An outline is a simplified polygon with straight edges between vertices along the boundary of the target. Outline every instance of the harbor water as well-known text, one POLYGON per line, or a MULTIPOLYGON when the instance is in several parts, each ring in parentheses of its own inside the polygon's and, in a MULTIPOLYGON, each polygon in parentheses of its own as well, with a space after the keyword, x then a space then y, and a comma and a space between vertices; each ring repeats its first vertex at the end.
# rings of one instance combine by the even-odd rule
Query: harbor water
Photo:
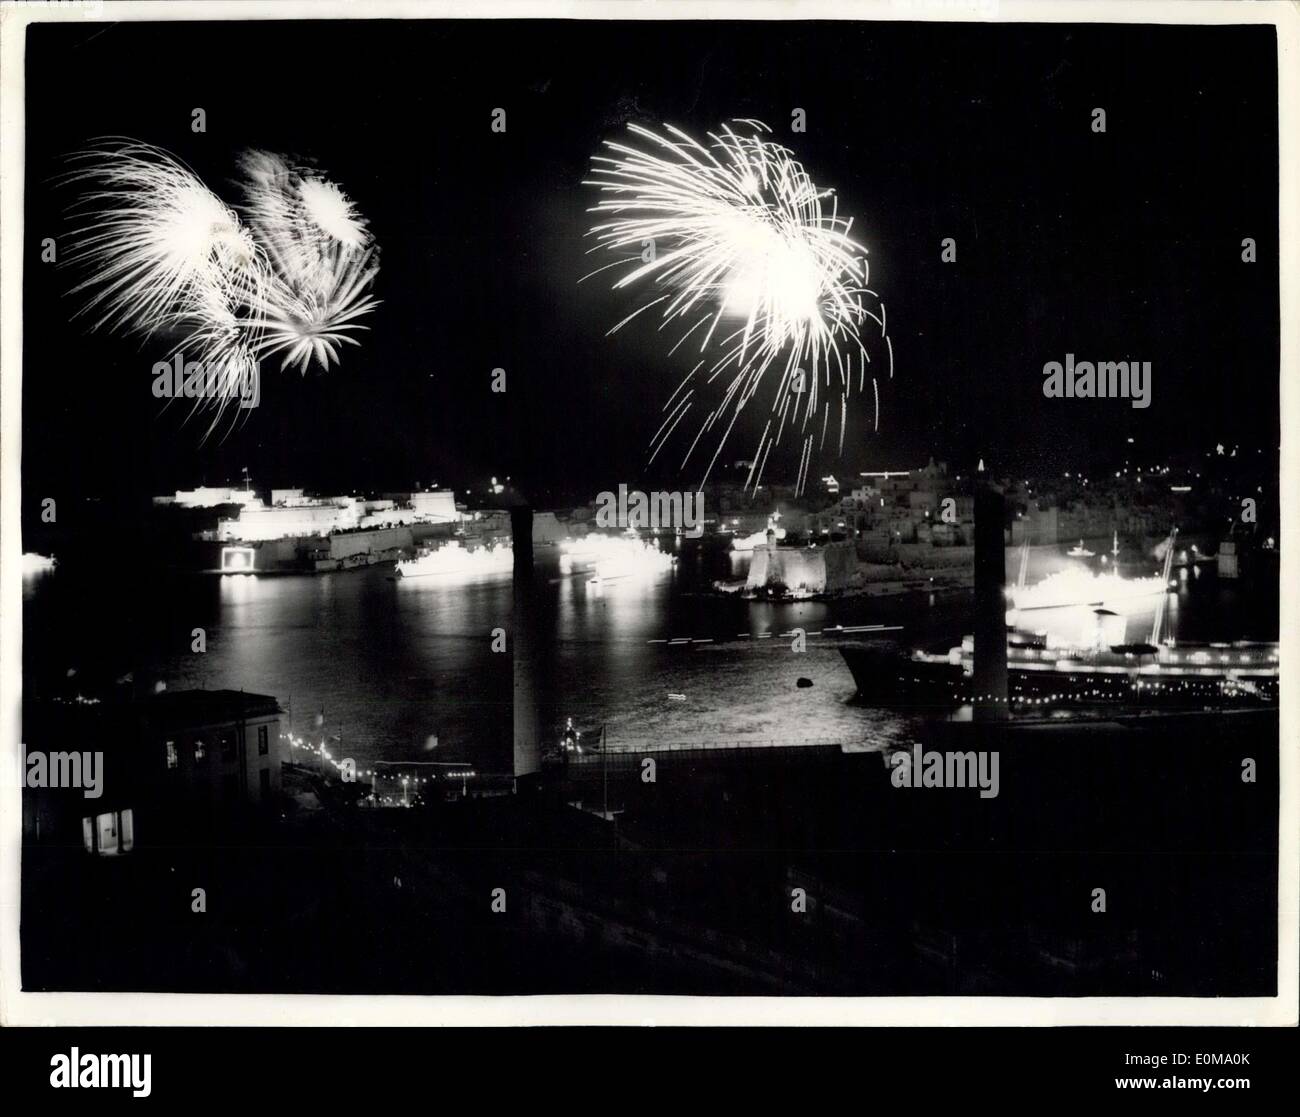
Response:
MULTIPOLYGON (((466 762, 485 772, 508 770, 511 752, 511 661, 494 631, 511 629, 512 590, 510 573, 400 579, 386 566, 312 576, 212 576, 179 572, 122 572, 108 580, 91 570, 56 570, 24 582, 24 671, 28 693, 76 693, 119 680, 144 695, 156 689, 229 688, 274 695, 286 711, 283 726, 365 766, 376 761, 435 760, 466 762)), ((902 714, 855 704, 853 679, 838 650, 845 640, 884 639, 904 647, 944 648, 969 631, 970 599, 961 592, 780 602, 755 601, 713 592, 714 580, 743 578, 750 558, 703 546, 683 552, 674 568, 651 575, 592 581, 589 571, 542 560, 537 573, 543 659, 538 678, 543 734, 557 738, 567 717, 587 734, 603 730, 610 744, 840 744, 856 751, 911 745, 915 726, 902 714)), ((1175 571, 1165 633, 1183 641, 1278 639, 1277 577, 1220 580, 1211 564, 1175 571)), ((1091 610, 1036 610, 1025 625, 1076 638, 1091 610)), ((1125 606, 1127 639, 1147 639, 1155 598, 1125 606)))

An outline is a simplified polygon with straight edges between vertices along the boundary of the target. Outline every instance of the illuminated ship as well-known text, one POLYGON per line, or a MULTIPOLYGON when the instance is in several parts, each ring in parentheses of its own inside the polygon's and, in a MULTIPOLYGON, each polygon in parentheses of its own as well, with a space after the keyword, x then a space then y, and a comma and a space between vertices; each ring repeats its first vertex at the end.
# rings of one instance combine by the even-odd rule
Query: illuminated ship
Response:
MULTIPOLYGON (((1178 532, 1176 527, 1166 541, 1163 574, 1128 579, 1115 572, 1097 573, 1075 567, 1053 573, 1031 587, 1025 584, 1028 559, 1028 546, 1022 552, 1019 577, 1016 586, 1009 594, 1011 607, 1007 615, 1007 624, 1016 624, 1018 613, 1029 610, 1083 606, 1121 608, 1136 601, 1165 593, 1170 587, 1170 568, 1178 532)), ((1111 552, 1118 561, 1119 552, 1117 532, 1111 552)), ((1068 554, 1075 555, 1083 545, 1080 540, 1080 547, 1072 549, 1068 554)))
POLYGON ((426 551, 411 559, 397 562, 397 574, 404 578, 410 578, 434 575, 489 574, 513 571, 513 549, 509 543, 498 543, 474 549, 467 549, 457 540, 426 551))
POLYGON ((588 583, 599 585, 605 581, 649 576, 670 569, 676 561, 674 556, 657 548, 653 543, 640 539, 633 530, 618 536, 590 533, 581 539, 565 540, 560 544, 561 557, 560 564, 561 572, 567 574, 589 567, 588 583))
POLYGON ((1007 695, 975 694, 974 678, 975 642, 971 635, 942 655, 916 650, 909 656, 872 645, 841 648, 863 701, 922 710, 995 701, 1023 711, 1043 707, 1060 708, 1114 704, 1132 708, 1273 705, 1278 701, 1279 660, 1278 643, 1243 642, 1182 645, 1160 640, 1168 600, 1165 594, 1174 549, 1168 546, 1152 628, 1146 643, 1110 642, 1117 614, 1106 608, 1094 609, 1095 624, 1090 638, 1074 644, 1050 644, 1045 636, 1010 633, 1006 643, 1007 695))
POLYGON ((1077 545, 1070 549, 1067 553, 1070 557, 1083 558, 1092 557, 1094 552, 1084 547, 1082 538, 1077 545))
POLYGON ((1097 573, 1069 568, 1050 575, 1034 585, 1013 590, 1010 595, 1013 608, 1018 611, 1076 606, 1112 607, 1166 592, 1170 587, 1170 582, 1160 575, 1127 579, 1115 573, 1097 573))
MULTIPOLYGON (((1278 644, 1241 642, 1183 646, 1135 644, 1096 648, 1050 648, 1038 640, 1010 637, 1007 646, 1008 698, 1012 708, 1086 706, 1104 704, 1136 706, 1272 705, 1278 702, 1278 644)), ((978 700, 973 687, 974 638, 966 636, 961 645, 939 655, 917 651, 908 656, 870 646, 841 648, 863 701, 881 705, 913 708, 958 707, 978 700)))

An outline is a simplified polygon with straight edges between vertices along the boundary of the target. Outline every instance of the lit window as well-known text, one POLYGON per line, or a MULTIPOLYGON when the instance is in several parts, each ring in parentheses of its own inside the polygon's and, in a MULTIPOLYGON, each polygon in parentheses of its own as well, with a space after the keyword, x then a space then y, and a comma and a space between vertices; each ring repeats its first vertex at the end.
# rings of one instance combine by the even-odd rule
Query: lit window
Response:
POLYGON ((95 822, 98 846, 98 852, 102 855, 115 855, 118 851, 118 816, 114 811, 96 816, 95 822))
POLYGON ((166 743, 166 765, 169 770, 177 769, 179 761, 178 752, 174 740, 168 740, 166 743))
POLYGON ((96 852, 104 856, 111 856, 131 851, 134 844, 133 810, 128 808, 118 812, 110 812, 83 819, 83 843, 87 852, 96 852))
POLYGON ((265 724, 258 727, 258 752, 259 756, 269 755, 269 739, 268 728, 265 724))

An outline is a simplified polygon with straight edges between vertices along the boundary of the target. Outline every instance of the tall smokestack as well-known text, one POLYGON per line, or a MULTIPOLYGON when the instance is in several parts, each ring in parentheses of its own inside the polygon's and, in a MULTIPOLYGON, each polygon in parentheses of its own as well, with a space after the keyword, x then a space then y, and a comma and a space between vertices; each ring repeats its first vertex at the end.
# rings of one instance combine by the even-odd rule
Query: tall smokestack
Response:
POLYGON ((975 614, 973 681, 975 698, 974 713, 976 720, 985 721, 1003 719, 1008 716, 1008 674, 1007 670, 1004 529, 1005 503, 1003 494, 983 475, 982 471, 976 478, 975 497, 975 543, 974 566, 975 614))
POLYGON ((540 771, 539 721, 536 690, 536 639, 535 592, 533 570, 532 511, 527 507, 513 507, 511 511, 513 559, 513 773, 516 779, 533 775, 540 771))

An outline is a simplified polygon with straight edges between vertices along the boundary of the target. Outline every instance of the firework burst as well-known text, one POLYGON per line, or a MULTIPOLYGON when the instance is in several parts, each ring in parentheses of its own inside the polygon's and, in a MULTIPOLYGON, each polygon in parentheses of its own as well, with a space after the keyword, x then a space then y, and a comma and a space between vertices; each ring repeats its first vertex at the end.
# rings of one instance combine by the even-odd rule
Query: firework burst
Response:
POLYGON ((338 361, 341 344, 360 345, 352 332, 367 328, 357 321, 379 304, 369 291, 378 271, 378 259, 364 220, 338 186, 293 166, 280 156, 251 151, 240 160, 244 176, 245 214, 272 265, 273 279, 255 313, 257 327, 265 333, 259 352, 267 356, 282 354, 282 368, 293 365, 304 373, 314 359, 323 369, 338 361))
POLYGON ((73 169, 64 179, 81 191, 71 210, 80 224, 72 233, 69 261, 84 273, 71 292, 84 300, 78 314, 89 318, 93 329, 107 328, 131 335, 180 337, 171 354, 202 366, 217 389, 193 399, 195 410, 210 406, 215 412, 209 434, 265 357, 281 355, 283 368, 293 364, 304 374, 314 359, 323 369, 338 361, 341 344, 360 344, 352 334, 363 327, 358 321, 378 304, 369 291, 378 272, 378 255, 365 223, 343 191, 314 172, 301 170, 279 156, 250 151, 241 158, 243 204, 230 207, 179 159, 153 145, 117 138, 104 140, 71 157, 73 169))
POLYGON ((236 213, 202 183, 190 169, 163 150, 139 143, 107 141, 71 157, 78 167, 68 179, 93 183, 99 188, 84 191, 73 210, 88 221, 73 234, 74 256, 91 264, 91 272, 71 293, 87 295, 81 314, 92 315, 94 328, 117 327, 128 333, 149 333, 192 317, 200 319, 220 307, 246 302, 255 296, 263 278, 258 249, 236 213))
POLYGON ((603 195, 591 211, 604 218, 590 230, 600 250, 619 258, 598 271, 625 269, 614 289, 650 285, 654 296, 608 331, 614 333, 642 313, 657 308, 662 328, 677 326, 682 333, 670 351, 696 344, 701 358, 666 403, 664 422, 651 441, 651 461, 698 402, 691 381, 701 375, 706 385, 722 381, 722 399, 705 414, 681 464, 684 468, 706 433, 720 428, 714 453, 703 475, 707 478, 740 414, 766 381, 771 387, 771 408, 746 484, 759 485, 768 455, 787 427, 797 427, 802 440, 796 489, 805 487, 815 438, 824 447, 832 406, 838 398, 839 447, 842 451, 849 397, 871 385, 878 423, 878 391, 867 340, 884 339, 887 375, 892 376, 892 348, 885 334, 884 306, 868 285, 866 250, 850 237, 852 221, 839 217, 832 191, 819 189, 789 150, 765 137, 771 131, 760 121, 735 120, 701 143, 669 124, 660 133, 631 123, 627 128, 642 146, 606 140, 587 183, 603 195))

